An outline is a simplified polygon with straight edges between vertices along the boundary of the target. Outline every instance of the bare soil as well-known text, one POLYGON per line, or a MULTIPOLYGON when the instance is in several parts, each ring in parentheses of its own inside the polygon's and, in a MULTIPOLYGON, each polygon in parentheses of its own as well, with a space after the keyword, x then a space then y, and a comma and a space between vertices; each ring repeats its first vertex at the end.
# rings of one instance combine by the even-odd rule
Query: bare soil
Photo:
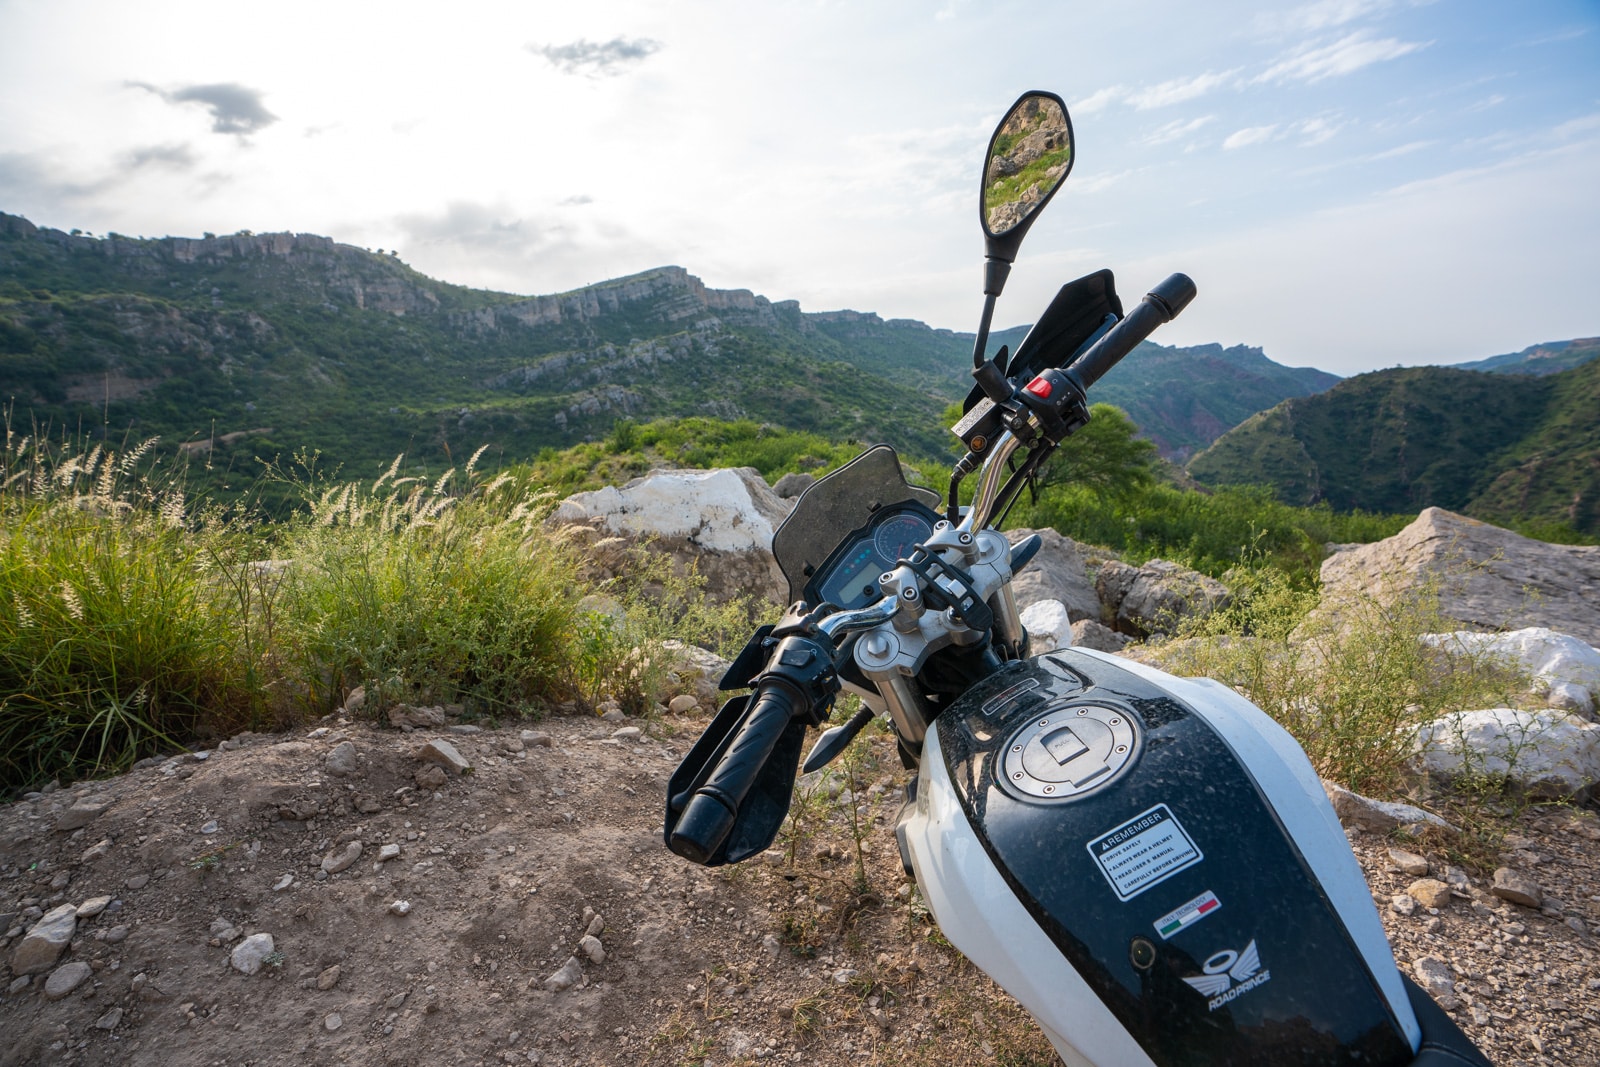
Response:
MULTIPOLYGON (((1053 1065, 1055 1057, 1021 1009, 944 941, 902 874, 891 831, 905 779, 885 737, 875 736, 844 775, 811 784, 773 854, 736 868, 704 871, 665 852, 659 832, 666 778, 707 718, 703 713, 628 724, 562 718, 537 725, 552 744, 524 743, 517 729, 412 734, 342 721, 288 735, 239 737, 198 760, 191 754, 0 807, 0 1064, 365 1064, 722 1065, 760 1062, 1053 1065), (110 895, 105 912, 84 918, 55 966, 86 961, 91 974, 60 1000, 46 995, 48 971, 18 979, 10 965, 38 913, 110 895), (433 736, 452 742, 474 767, 437 785, 415 750, 433 736), (231 966, 230 951, 255 933, 271 933, 275 952, 253 976, 231 966), (111 802, 84 828, 58 832, 60 813, 79 800, 111 802), (345 739, 356 747, 348 773, 333 774, 326 757, 345 739), (564 992, 544 985, 572 957, 582 976, 564 992), (361 858, 338 874, 321 867, 357 840, 361 858), (595 963, 579 944, 594 927, 605 958, 595 963), (612 737, 620 725, 644 726, 642 739, 612 737), (381 846, 400 845, 400 857, 378 863, 381 846)), ((1533 808, 1511 828, 1530 839, 1512 858, 1560 901, 1559 914, 1519 907, 1489 895, 1487 872, 1474 873, 1440 914, 1399 915, 1388 904, 1413 878, 1389 870, 1388 841, 1368 834, 1352 838, 1404 967, 1431 954, 1459 976, 1452 1013, 1497 1064, 1600 1064, 1600 955, 1590 930, 1600 926, 1600 829, 1591 813, 1533 808)), ((1440 844, 1428 857, 1442 877, 1449 863, 1440 844)))

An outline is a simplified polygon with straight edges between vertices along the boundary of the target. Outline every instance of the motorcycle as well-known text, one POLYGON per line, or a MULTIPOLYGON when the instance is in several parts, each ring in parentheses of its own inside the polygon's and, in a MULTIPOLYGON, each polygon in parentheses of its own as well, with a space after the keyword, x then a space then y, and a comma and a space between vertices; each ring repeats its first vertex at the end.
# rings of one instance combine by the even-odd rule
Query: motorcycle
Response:
POLYGON ((894 449, 880 444, 808 487, 772 541, 793 602, 781 620, 756 631, 720 685, 749 693, 728 699, 669 780, 664 838, 671 851, 708 867, 748 860, 771 845, 788 810, 807 728, 824 725, 841 690, 861 697, 861 711, 819 737, 802 769, 816 771, 841 753, 874 715, 887 714, 911 780, 895 831, 904 866, 948 940, 1020 1002, 1071 1067, 1155 1065, 1487 1065, 1487 1061, 1436 1004, 1397 968, 1368 887, 1311 764, 1287 732, 1249 701, 1215 680, 1178 678, 1139 663, 1072 646, 1032 656, 1010 582, 1040 548, 1037 535, 1013 546, 998 528, 1009 507, 1063 440, 1088 422, 1087 390, 1143 339, 1183 310, 1197 292, 1191 279, 1174 273, 1125 315, 1108 270, 1065 284, 1013 354, 985 355, 993 312, 1023 237, 1072 170, 1075 143, 1066 104, 1054 93, 1026 92, 989 139, 979 205, 986 243, 985 300, 974 350, 974 387, 955 432, 966 448, 945 497, 907 482, 894 449), (962 481, 976 473, 970 505, 960 507, 962 481))

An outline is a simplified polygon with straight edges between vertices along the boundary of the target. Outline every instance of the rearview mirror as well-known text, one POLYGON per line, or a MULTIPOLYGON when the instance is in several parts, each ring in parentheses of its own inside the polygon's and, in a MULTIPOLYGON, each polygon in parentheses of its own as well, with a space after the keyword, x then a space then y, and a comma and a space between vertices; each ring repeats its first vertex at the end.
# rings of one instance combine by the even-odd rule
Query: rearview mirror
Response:
POLYGON ((986 156, 980 204, 980 214, 991 257, 1012 262, 1024 233, 1070 172, 1074 156, 1073 132, 1065 104, 1056 94, 1034 91, 1024 94, 1009 111, 993 133, 986 156))

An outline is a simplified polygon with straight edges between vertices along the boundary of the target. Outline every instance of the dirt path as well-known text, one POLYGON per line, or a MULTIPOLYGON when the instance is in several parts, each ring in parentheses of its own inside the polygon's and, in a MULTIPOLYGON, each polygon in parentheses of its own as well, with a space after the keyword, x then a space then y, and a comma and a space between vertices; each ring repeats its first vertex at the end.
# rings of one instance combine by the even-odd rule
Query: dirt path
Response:
MULTIPOLYGON (((406 734, 340 722, 290 736, 241 736, 199 760, 189 755, 0 808, 0 1064, 365 1064, 722 1065, 766 1061, 816 1064, 1052 1064, 1056 1059, 1019 1008, 944 942, 900 874, 891 829, 904 777, 881 736, 856 767, 858 795, 822 781, 798 808, 785 855, 709 873, 665 853, 658 834, 665 779, 705 719, 692 717, 650 723, 637 740, 593 719, 549 720, 536 737, 513 730, 406 734), (21 931, 65 904, 80 909, 62 952, 25 943, 21 931), (444 778, 413 754, 431 736, 452 742, 475 771, 444 778), (17 975, 19 958, 49 956, 35 975, 17 975), (576 982, 556 992, 545 981, 565 966, 576 982), (259 945, 254 975, 232 964, 259 945), (860 836, 865 884, 855 868, 860 836)), ((1410 878, 1388 870, 1388 842, 1365 834, 1354 839, 1404 966, 1431 954, 1457 973, 1454 1014, 1499 1064, 1600 1064, 1600 954, 1588 928, 1600 926, 1600 844, 1593 817, 1561 812, 1527 823, 1526 862, 1564 909, 1550 915, 1491 898, 1474 878, 1439 915, 1401 915, 1386 905, 1410 878)))

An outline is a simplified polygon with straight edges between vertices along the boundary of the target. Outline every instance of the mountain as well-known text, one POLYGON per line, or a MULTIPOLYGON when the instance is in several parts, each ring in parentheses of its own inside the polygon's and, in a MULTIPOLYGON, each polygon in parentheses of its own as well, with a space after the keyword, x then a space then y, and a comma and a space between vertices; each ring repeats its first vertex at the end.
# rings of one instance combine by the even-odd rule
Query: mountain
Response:
POLYGON ((1435 505, 1498 523, 1543 530, 1555 537, 1563 527, 1588 536, 1600 535, 1600 373, 1600 360, 1589 360, 1572 369, 1548 375, 1497 373, 1430 367, 1385 370, 1353 377, 1320 395, 1288 400, 1243 422, 1189 461, 1188 472, 1203 484, 1257 483, 1273 486, 1283 501, 1300 505, 1325 501, 1335 508, 1407 513, 1435 505))
POLYGON ((1573 368, 1600 356, 1600 338, 1583 338, 1564 341, 1548 342, 1532 346, 1516 353, 1495 356, 1483 360, 1450 365, 1453 369, 1486 371, 1500 373, 1535 375, 1548 375, 1573 368))
MULTIPOLYGON (((356 473, 380 469, 399 451, 421 466, 459 461, 486 443, 513 459, 605 435, 617 419, 691 415, 748 418, 843 439, 884 440, 927 458, 949 454, 940 412, 969 389, 973 336, 855 311, 804 313, 795 301, 773 301, 745 290, 712 290, 681 267, 665 267, 555 295, 530 297, 465 288, 429 279, 396 259, 313 235, 278 233, 155 239, 67 234, 0 213, 0 399, 9 405, 12 427, 136 439, 155 435, 218 468, 254 469, 254 460, 311 448, 356 473)), ((1146 343, 1096 391, 1096 397, 1124 405, 1168 451, 1200 446, 1252 411, 1325 385, 1331 376, 1279 367, 1252 349, 1169 349, 1146 343)), ((1026 326, 995 333, 993 346, 1021 341, 1026 326)))

